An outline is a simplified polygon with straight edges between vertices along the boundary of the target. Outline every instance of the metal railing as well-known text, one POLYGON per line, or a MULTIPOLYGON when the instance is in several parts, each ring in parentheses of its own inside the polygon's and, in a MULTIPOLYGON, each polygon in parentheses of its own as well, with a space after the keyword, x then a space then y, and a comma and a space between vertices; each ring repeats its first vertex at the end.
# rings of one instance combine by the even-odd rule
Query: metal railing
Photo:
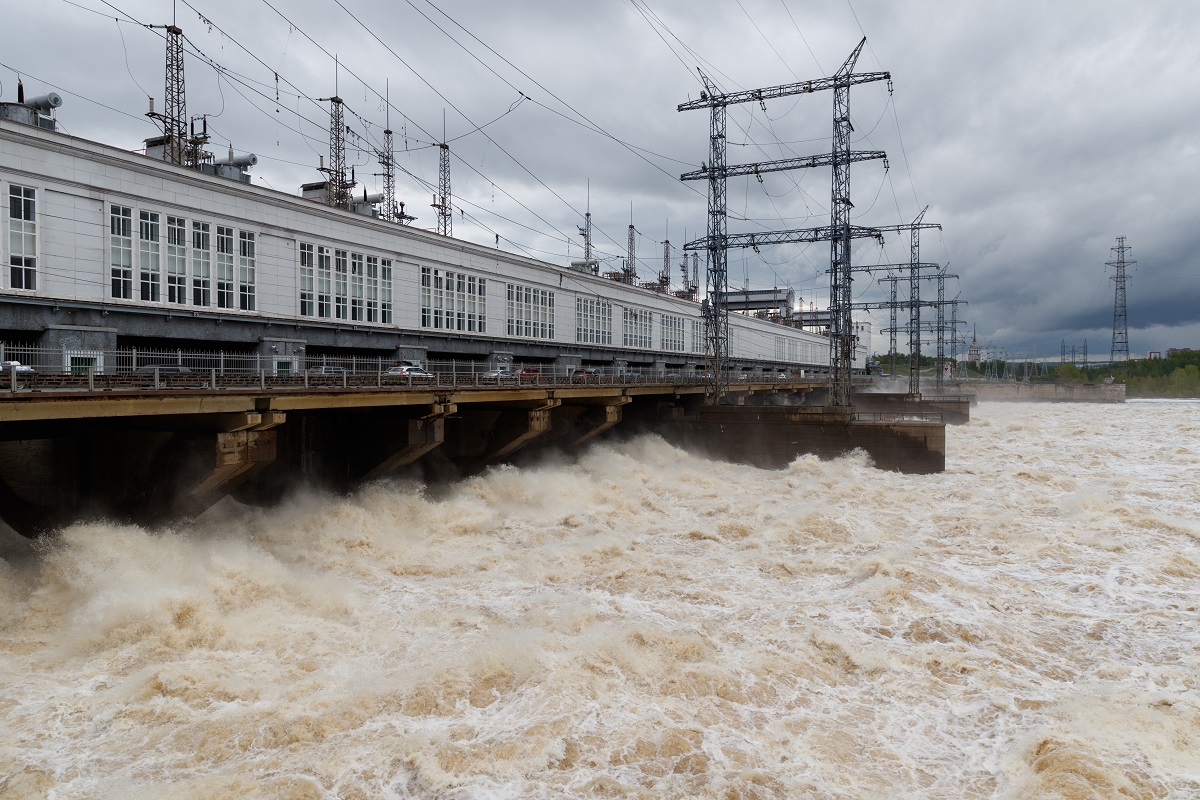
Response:
POLYGON ((936 412, 864 412, 856 411, 853 418, 858 421, 889 423, 943 423, 943 414, 936 412))
MULTIPOLYGON (((0 342, 0 391, 80 391, 204 389, 210 390, 435 388, 567 386, 704 385, 705 371, 655 370, 642 367, 563 367, 552 364, 520 362, 499 370, 479 360, 432 360, 424 362, 430 376, 389 373, 391 367, 419 363, 375 356, 294 353, 290 354, 126 348, 115 350, 52 348, 0 342)), ((785 372, 730 371, 729 386, 766 383, 813 382, 818 379, 810 369, 785 372)))

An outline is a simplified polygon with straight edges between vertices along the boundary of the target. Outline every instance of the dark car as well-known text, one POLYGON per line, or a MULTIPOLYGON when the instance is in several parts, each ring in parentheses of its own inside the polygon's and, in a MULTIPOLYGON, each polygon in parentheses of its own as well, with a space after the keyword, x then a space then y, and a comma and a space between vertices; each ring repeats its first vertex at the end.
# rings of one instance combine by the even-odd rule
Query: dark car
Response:
POLYGON ((598 381, 600 374, 599 370, 592 368, 578 368, 572 371, 571 377, 572 382, 577 383, 594 382, 598 381))

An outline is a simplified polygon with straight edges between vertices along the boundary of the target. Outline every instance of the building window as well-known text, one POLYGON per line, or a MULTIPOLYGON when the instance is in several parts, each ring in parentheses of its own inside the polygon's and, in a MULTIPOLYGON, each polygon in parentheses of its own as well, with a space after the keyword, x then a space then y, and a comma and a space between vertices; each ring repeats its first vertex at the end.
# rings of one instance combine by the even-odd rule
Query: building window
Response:
POLYGON ((197 306, 206 307, 211 305, 211 233, 209 223, 193 222, 192 227, 192 268, 193 304, 197 306))
POLYGON ((132 261, 133 257, 132 232, 132 208, 113 205, 110 208, 110 255, 112 294, 113 299, 132 299, 132 261))
POLYGON ((322 246, 317 246, 317 305, 318 317, 327 318, 331 316, 332 295, 331 266, 331 260, 329 248, 322 246))
POLYGON ((365 271, 365 320, 370 323, 379 322, 379 258, 374 256, 367 256, 365 271))
POLYGON ((682 352, 685 348, 685 318, 665 315, 660 316, 660 333, 661 349, 665 350, 682 352))
POLYGON ((383 258, 380 263, 380 322, 386 324, 392 324, 393 318, 392 285, 393 271, 392 260, 383 258))
POLYGON ((300 304, 299 314, 303 316, 314 316, 315 259, 314 246, 310 243, 300 243, 299 247, 300 261, 300 292, 299 296, 300 304))
POLYGON ((706 345, 702 320, 693 319, 691 322, 691 353, 704 353, 706 345))
POLYGON ((341 250, 334 250, 334 318, 343 320, 348 319, 348 264, 347 251, 341 250))
POLYGON ((553 339, 555 335, 554 326, 554 293, 547 290, 514 284, 507 284, 507 335, 541 339, 553 339))
POLYGON ((36 193, 34 188, 11 185, 9 195, 10 288, 32 290, 36 289, 36 193))
POLYGON ((139 251, 140 295, 141 301, 158 302, 160 298, 161 267, 160 218, 157 212, 141 211, 139 217, 139 251))
POLYGON ((350 317, 352 321, 364 321, 364 266, 363 255, 358 253, 351 253, 350 270, 350 317))
POLYGON ((628 347, 648 348, 652 347, 652 312, 645 310, 623 308, 623 346, 628 347))
POLYGON ((471 275, 423 267, 421 271, 421 326, 468 332, 486 332, 486 280, 471 275))
POLYGON ((612 304, 592 298, 576 297, 576 320, 577 324, 576 341, 582 343, 612 345, 612 304))
POLYGON ((256 307, 256 251, 255 234, 251 232, 239 231, 239 306, 241 310, 254 311, 256 307))
POLYGON ((216 230, 216 304, 218 308, 234 308, 234 232, 233 228, 217 225, 216 230))
POLYGON ((178 217, 168 216, 166 221, 167 231, 167 250, 166 257, 167 279, 167 300, 171 303, 184 305, 187 301, 187 242, 186 221, 178 217))

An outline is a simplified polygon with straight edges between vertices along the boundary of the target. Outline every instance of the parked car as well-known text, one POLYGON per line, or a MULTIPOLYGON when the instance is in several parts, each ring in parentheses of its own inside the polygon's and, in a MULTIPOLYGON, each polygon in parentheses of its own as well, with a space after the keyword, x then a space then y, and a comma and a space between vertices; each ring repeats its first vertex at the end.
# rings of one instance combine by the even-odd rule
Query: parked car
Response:
POLYGON ((335 376, 340 377, 348 374, 347 369, 341 366, 327 365, 315 367, 308 369, 309 375, 320 376, 335 376))
POLYGON ((14 371, 19 376, 29 375, 35 373, 35 369, 31 366, 22 364, 18 361, 14 360, 7 360, 0 363, 4 375, 11 375, 14 371))
POLYGON ((540 369, 535 367, 522 367, 515 370, 514 373, 518 378, 532 378, 537 379, 540 375, 540 369))
POLYGON ((436 379, 435 375, 420 367, 408 365, 400 365, 389 368, 384 375, 410 380, 413 382, 431 382, 436 379))
POLYGON ((517 375, 509 368, 503 367, 486 371, 480 375, 481 380, 492 381, 515 380, 517 375))
POLYGON ((153 375, 157 369, 159 376, 181 375, 191 374, 192 370, 188 367, 177 364, 160 364, 158 365, 144 365, 135 369, 134 373, 140 375, 153 375))
POLYGON ((577 368, 571 372, 571 380, 575 383, 595 382, 599 380, 600 371, 593 368, 577 368))

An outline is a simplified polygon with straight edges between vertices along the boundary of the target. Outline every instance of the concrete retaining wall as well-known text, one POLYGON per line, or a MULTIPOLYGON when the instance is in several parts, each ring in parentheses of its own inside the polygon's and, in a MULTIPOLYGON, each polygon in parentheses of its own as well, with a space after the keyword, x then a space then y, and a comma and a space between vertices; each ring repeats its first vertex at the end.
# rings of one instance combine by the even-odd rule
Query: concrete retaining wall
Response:
POLYGON ((959 384, 956 388, 960 394, 974 394, 978 399, 988 401, 1056 402, 1124 403, 1126 386, 1122 383, 1035 384, 1015 383, 981 383, 977 384, 959 384))

